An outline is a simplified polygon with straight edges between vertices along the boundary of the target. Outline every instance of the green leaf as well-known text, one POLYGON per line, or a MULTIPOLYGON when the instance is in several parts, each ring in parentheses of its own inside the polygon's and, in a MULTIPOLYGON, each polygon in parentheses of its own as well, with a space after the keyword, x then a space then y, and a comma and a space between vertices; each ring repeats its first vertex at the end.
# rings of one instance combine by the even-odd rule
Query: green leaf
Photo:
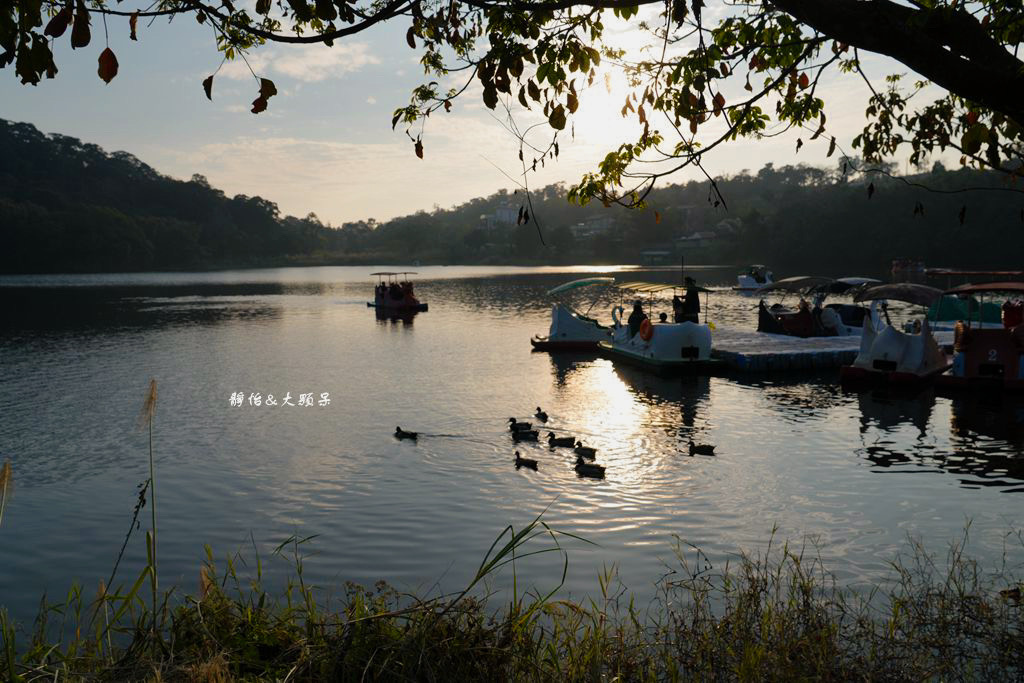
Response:
POLYGON ((566 117, 565 108, 561 105, 554 108, 548 118, 550 125, 557 130, 564 130, 566 123, 566 117))

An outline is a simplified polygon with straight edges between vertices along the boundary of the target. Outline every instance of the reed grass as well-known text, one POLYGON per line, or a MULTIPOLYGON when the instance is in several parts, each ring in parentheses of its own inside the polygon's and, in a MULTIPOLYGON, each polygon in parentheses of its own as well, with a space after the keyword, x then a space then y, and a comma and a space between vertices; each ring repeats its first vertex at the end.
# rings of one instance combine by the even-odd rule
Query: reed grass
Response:
POLYGON ((815 550, 783 544, 758 554, 741 554, 723 567, 714 567, 699 550, 679 543, 675 568, 660 581, 657 599, 641 609, 620 585, 612 568, 600 573, 598 595, 585 601, 556 599, 557 590, 517 592, 495 609, 475 588, 530 553, 565 553, 556 534, 538 518, 519 531, 506 529, 484 557, 474 578, 459 592, 426 598, 399 592, 382 581, 369 589, 349 583, 333 600, 304 577, 303 548, 310 539, 290 538, 273 551, 292 565, 291 580, 274 596, 265 588, 260 554, 230 556, 218 563, 209 547, 200 569, 197 595, 165 591, 155 613, 139 593, 146 572, 133 586, 113 592, 101 589, 91 603, 76 586, 58 603, 44 605, 33 627, 23 632, 0 612, 0 672, 17 681, 158 680, 162 681, 479 680, 567 681, 825 681, 1020 680, 1024 675, 1024 623, 1019 602, 1006 590, 1008 575, 985 572, 963 553, 966 537, 951 546, 944 558, 930 555, 917 543, 893 561, 891 582, 867 594, 838 586, 815 550))
POLYGON ((11 485, 12 477, 12 469, 9 461, 5 461, 0 468, 0 525, 2 525, 4 512, 11 485))

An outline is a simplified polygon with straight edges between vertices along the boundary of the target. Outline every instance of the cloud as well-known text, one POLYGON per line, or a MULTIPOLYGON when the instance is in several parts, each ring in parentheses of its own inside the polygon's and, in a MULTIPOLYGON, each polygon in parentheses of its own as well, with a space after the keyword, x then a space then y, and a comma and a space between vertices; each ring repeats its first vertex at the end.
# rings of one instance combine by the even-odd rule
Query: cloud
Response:
MULTIPOLYGON (((336 45, 332 47, 318 45, 286 46, 282 48, 273 47, 257 50, 247 57, 249 65, 259 75, 273 74, 286 76, 305 82, 314 82, 343 77, 371 65, 379 64, 380 60, 371 52, 367 43, 356 42, 336 45)), ((218 75, 230 79, 243 80, 253 77, 248 67, 240 58, 225 64, 218 75)))
POLYGON ((377 99, 373 96, 369 96, 368 98, 367 96, 366 103, 372 105, 373 105, 377 103, 377 99))

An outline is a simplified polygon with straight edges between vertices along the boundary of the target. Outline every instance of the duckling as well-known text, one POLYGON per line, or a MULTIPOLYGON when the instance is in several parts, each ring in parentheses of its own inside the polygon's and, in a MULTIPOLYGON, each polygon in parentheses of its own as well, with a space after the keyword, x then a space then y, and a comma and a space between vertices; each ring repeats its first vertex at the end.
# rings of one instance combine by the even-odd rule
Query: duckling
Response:
POLYGON ((514 432, 517 431, 527 431, 532 428, 532 424, 525 422, 517 422, 516 418, 511 417, 508 419, 509 423, 509 430, 514 432))
POLYGON ((518 430, 511 433, 512 437, 515 442, 524 441, 538 441, 539 432, 536 430, 518 430))
POLYGON ((579 476, 604 479, 606 467, 597 464, 585 462, 582 455, 578 455, 574 469, 579 476))
POLYGON ((537 405, 535 416, 540 422, 547 422, 548 418, 548 414, 544 411, 537 405))
POLYGON ((560 446, 565 447, 574 447, 576 443, 576 438, 571 436, 563 437, 556 437, 553 432, 548 432, 547 439, 550 447, 556 447, 560 446))
POLYGON ((416 440, 419 437, 417 432, 404 431, 400 426, 396 426, 396 429, 394 433, 395 437, 401 440, 406 439, 416 440))
POLYGON ((691 441, 689 443, 689 455, 692 456, 696 454, 711 456, 714 456, 715 446, 713 445, 698 445, 691 441))
POLYGON ((576 454, 588 459, 594 459, 596 456, 596 449, 592 447, 586 447, 578 440, 573 450, 576 454))
POLYGON ((538 468, 538 461, 534 459, 530 459, 522 458, 519 451, 515 451, 515 464, 516 468, 525 467, 536 471, 538 468))

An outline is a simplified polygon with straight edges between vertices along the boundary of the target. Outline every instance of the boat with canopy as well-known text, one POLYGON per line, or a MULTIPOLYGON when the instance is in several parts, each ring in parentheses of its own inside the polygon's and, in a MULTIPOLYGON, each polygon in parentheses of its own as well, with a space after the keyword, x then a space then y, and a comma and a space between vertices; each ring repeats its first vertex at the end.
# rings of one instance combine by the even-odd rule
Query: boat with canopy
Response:
POLYGON ((759 289, 774 282, 773 273, 764 265, 756 264, 749 266, 741 273, 737 277, 737 286, 733 287, 733 290, 745 295, 749 295, 754 293, 759 289))
POLYGON ((864 323, 859 351, 853 363, 841 369, 841 380, 846 383, 865 381, 881 381, 897 384, 914 384, 933 378, 950 368, 950 359, 936 341, 930 326, 927 309, 942 297, 942 291, 922 284, 906 283, 878 285, 864 289, 854 296, 854 302, 871 302, 871 316, 865 320, 873 320, 873 324, 864 323), (898 301, 922 307, 927 311, 920 319, 916 319, 904 330, 897 329, 891 322, 886 305, 887 301, 898 301))
POLYGON ((954 329, 954 356, 950 372, 938 378, 937 385, 951 388, 1024 389, 1024 300, 1024 282, 994 282, 963 285, 946 291, 945 295, 953 295, 964 298, 977 297, 981 304, 972 315, 958 322, 954 329), (985 297, 1002 301, 1000 323, 986 322, 983 317, 985 297))
POLYGON ((370 274, 378 279, 378 283, 375 287, 375 296, 373 302, 367 302, 367 306, 391 311, 412 312, 428 311, 428 304, 420 301, 416 298, 413 285, 407 276, 418 274, 410 271, 398 272, 383 271, 370 274))
POLYGON ((675 292, 685 288, 687 297, 695 297, 702 293, 706 296, 709 291, 690 282, 686 285, 643 282, 618 283, 617 287, 623 295, 648 295, 647 312, 643 311, 642 299, 636 299, 633 313, 628 321, 622 321, 624 307, 620 304, 612 309, 613 331, 611 339, 599 343, 600 354, 616 362, 625 362, 661 372, 681 372, 706 370, 722 364, 711 357, 712 331, 706 319, 707 306, 705 301, 705 322, 684 319, 679 306, 685 301, 675 292), (655 296, 672 290, 674 294, 672 323, 666 312, 660 320, 653 315, 656 302, 655 296))
MULTIPOLYGON (((584 312, 578 311, 564 301, 557 301, 552 305, 550 329, 547 336, 535 335, 530 341, 535 350, 544 351, 567 350, 595 350, 599 341, 611 338, 612 330, 588 315, 594 303, 584 312)), ((614 277, 590 277, 570 281, 548 290, 547 295, 556 296, 594 286, 609 286, 615 283, 614 277)))
POLYGON ((760 295, 776 292, 800 294, 800 300, 795 310, 784 306, 781 302, 768 306, 763 297, 758 303, 758 332, 800 337, 851 336, 860 334, 870 313, 869 309, 861 305, 841 303, 824 304, 826 297, 835 294, 846 294, 856 288, 881 283, 877 279, 861 277, 832 278, 817 276, 796 276, 776 281, 757 290, 760 295), (811 302, 806 301, 805 296, 811 297, 811 302))

